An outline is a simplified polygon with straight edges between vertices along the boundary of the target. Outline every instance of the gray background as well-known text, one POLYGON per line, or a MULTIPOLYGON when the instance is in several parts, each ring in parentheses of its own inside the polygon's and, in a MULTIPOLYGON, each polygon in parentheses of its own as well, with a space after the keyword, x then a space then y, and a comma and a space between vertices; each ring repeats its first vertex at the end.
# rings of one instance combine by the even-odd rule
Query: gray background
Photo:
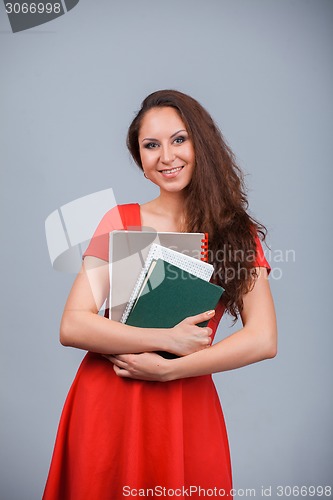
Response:
MULTIPOLYGON (((279 322, 279 353, 276 359, 214 376, 222 402, 230 440, 235 488, 256 488, 256 496, 261 497, 261 487, 275 486, 330 485, 332 480, 332 392, 331 263, 332 98, 332 29, 333 3, 329 0, 234 0, 178 1, 82 0, 71 12, 49 23, 29 31, 12 34, 3 7, 0 3, 1 111, 1 337, 1 498, 8 500, 40 498, 49 466, 59 417, 66 394, 84 353, 62 347, 58 341, 59 321, 74 275, 54 271, 50 264, 44 232, 44 220, 55 208, 83 196, 112 186, 118 203, 147 200, 158 194, 131 162, 124 143, 127 127, 144 96, 159 88, 176 88, 197 98, 214 116, 246 173, 252 213, 268 226, 274 272, 271 281, 279 322), (282 253, 282 262, 276 262, 277 251, 282 253), (296 259, 285 253, 294 249, 296 259)), ((230 332, 227 318, 220 327, 219 339, 230 332)))

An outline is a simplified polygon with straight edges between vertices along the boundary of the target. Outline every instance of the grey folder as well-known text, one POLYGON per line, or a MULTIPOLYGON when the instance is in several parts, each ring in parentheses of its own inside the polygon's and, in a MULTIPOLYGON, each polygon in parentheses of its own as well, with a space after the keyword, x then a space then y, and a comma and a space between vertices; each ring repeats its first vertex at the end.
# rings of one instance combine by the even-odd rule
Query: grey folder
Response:
POLYGON ((195 258, 204 260, 207 250, 207 241, 204 233, 185 233, 165 232, 161 233, 150 231, 133 231, 117 230, 110 233, 109 258, 109 275, 110 279, 109 314, 110 319, 120 321, 129 299, 143 267, 152 243, 156 243, 195 258))

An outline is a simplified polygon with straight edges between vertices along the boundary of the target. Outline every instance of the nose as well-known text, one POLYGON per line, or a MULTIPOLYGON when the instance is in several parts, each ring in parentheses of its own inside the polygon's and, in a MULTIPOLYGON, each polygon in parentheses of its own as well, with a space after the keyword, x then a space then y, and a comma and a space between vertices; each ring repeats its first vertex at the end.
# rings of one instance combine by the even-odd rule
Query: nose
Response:
POLYGON ((163 145, 161 148, 161 162, 167 164, 172 163, 175 158, 175 153, 174 153, 172 145, 168 145, 170 144, 166 145, 163 145))

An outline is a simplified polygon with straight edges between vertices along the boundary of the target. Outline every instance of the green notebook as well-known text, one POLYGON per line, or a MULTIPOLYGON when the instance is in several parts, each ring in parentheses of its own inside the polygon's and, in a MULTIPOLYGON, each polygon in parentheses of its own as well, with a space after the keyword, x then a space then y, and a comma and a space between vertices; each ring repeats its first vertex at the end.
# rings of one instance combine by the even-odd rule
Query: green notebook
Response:
MULTIPOLYGON (((155 261, 154 267, 127 319, 126 324, 133 326, 152 328, 169 328, 173 327, 187 317, 195 315, 215 308, 224 290, 223 288, 195 276, 179 268, 160 259, 155 261)), ((207 326, 208 320, 199 324, 198 326, 207 326)), ((158 353, 168 357, 176 357, 167 353, 158 353)))

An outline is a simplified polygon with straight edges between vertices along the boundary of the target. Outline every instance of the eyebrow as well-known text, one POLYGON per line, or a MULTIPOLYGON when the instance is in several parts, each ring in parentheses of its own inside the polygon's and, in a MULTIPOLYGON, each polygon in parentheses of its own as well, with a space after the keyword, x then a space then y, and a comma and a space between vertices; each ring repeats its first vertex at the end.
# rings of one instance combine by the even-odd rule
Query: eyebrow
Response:
MULTIPOLYGON (((171 139, 181 132, 186 132, 186 133, 188 132, 184 129, 180 129, 182 130, 179 130, 170 136, 171 139)), ((145 138, 140 142, 143 142, 147 140, 152 141, 159 141, 155 138, 145 138)))

